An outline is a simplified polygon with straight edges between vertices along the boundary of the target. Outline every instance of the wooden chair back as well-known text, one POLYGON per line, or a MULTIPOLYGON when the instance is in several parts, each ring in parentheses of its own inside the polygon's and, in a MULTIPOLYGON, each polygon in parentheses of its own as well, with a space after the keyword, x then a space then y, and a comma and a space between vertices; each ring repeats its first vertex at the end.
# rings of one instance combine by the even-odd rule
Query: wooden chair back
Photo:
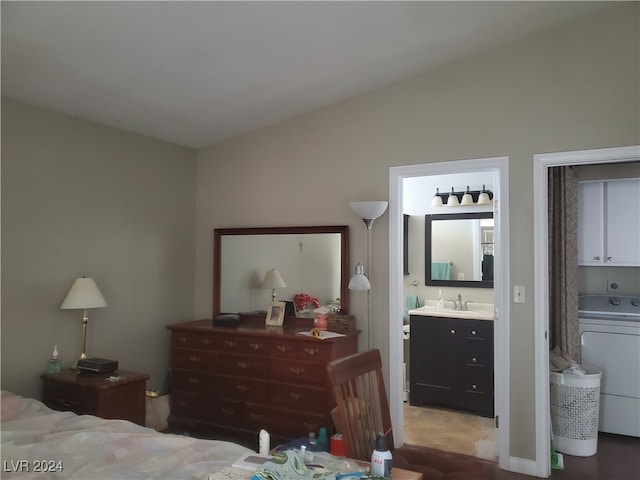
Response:
POLYGON ((379 350, 372 349, 332 361, 327 366, 328 376, 333 387, 337 406, 337 421, 336 428, 342 433, 346 457, 370 462, 377 435, 381 432, 387 436, 389 449, 393 451, 393 434, 387 397, 382 372, 382 364, 379 350))

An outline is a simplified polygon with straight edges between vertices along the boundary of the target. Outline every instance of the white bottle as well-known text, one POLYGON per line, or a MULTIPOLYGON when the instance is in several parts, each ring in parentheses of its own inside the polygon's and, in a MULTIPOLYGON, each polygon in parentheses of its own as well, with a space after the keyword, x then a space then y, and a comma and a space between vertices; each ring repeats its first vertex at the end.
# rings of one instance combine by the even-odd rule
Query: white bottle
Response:
POLYGON ((266 430, 262 429, 259 434, 259 455, 269 455, 270 449, 270 435, 266 430))
POLYGON ((392 456, 388 446, 388 441, 385 435, 381 433, 379 433, 376 439, 376 445, 375 449, 372 453, 371 460, 371 476, 383 476, 389 478, 391 477, 392 463, 392 456))
POLYGON ((443 308, 444 306, 444 302, 442 294, 442 290, 440 289, 438 293, 437 306, 439 308, 443 308))

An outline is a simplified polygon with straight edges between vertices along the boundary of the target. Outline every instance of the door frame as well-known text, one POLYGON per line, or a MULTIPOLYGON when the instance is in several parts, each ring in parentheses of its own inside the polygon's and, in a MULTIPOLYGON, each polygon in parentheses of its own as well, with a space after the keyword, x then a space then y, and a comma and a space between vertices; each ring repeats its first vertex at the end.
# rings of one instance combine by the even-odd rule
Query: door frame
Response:
POLYGON ((548 363, 549 359, 549 347, 548 332, 549 328, 548 265, 548 169, 557 166, 570 166, 627 162, 640 160, 640 146, 619 147, 540 154, 534 155, 534 192, 542 192, 540 196, 536 196, 534 203, 534 292, 535 374, 536 476, 547 477, 551 475, 550 456, 550 408, 548 363))
MULTIPOLYGON (((389 390, 391 419, 394 426, 394 443, 401 446, 404 440, 402 367, 403 355, 402 321, 404 311, 402 238, 403 232, 403 179, 413 177, 432 176, 482 171, 492 171, 496 177, 494 192, 495 243, 501 254, 495 258, 494 302, 498 313, 494 330, 494 342, 495 416, 499 417, 498 442, 499 467, 510 471, 509 428, 510 411, 509 396, 510 387, 509 300, 509 157, 504 156, 391 167, 389 173, 389 335, 389 390)), ((430 191, 425 198, 425 202, 431 195, 430 191)))

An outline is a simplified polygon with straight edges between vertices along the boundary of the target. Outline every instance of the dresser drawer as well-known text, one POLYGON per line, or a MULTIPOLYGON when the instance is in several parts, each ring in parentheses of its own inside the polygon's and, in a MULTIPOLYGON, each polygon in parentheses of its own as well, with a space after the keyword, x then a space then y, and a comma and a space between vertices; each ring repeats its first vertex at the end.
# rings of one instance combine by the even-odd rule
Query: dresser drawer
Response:
POLYGON ((326 345, 322 345, 319 340, 312 342, 300 342, 292 340, 276 339, 271 342, 271 355, 275 357, 283 357, 295 359, 322 361, 330 359, 331 354, 330 349, 326 345))
POLYGON ((297 361, 293 362, 289 359, 272 357, 271 362, 271 379, 288 382, 297 382, 305 384, 318 385, 324 385, 326 377, 326 364, 322 363, 303 361, 297 361))
POLYGON ((494 363, 492 358, 493 352, 487 347, 490 345, 472 345, 462 349, 458 356, 458 360, 461 365, 480 366, 490 366, 494 363))
POLYGON ((78 414, 90 414, 97 415, 98 397, 97 392, 89 390, 85 390, 77 388, 70 388, 64 385, 50 384, 46 386, 43 399, 45 404, 51 408, 58 410, 72 411, 78 414))
POLYGON ((255 355, 221 354, 218 360, 218 372, 225 375, 247 376, 261 378, 268 378, 269 372, 269 358, 264 356, 255 355))
POLYGON ((180 370, 189 370, 205 372, 212 372, 216 370, 217 358, 218 356, 216 352, 210 351, 190 349, 174 348, 172 350, 172 368, 180 370))
POLYGON ((277 431, 279 435, 286 437, 293 438, 305 437, 312 431, 317 432, 319 428, 328 426, 329 420, 325 414, 301 411, 255 404, 245 404, 244 420, 245 424, 251 429, 257 430, 264 429, 271 432, 277 431))
POLYGON ((326 407, 326 391, 324 388, 305 385, 276 382, 272 382, 271 387, 271 394, 270 398, 273 405, 288 406, 294 409, 305 411, 325 411, 326 407))
POLYGON ((237 336, 229 336, 216 337, 215 349, 221 352, 240 354, 261 354, 268 355, 270 351, 270 342, 268 339, 237 336))
POLYGON ((242 400, 260 402, 264 402, 268 401, 270 389, 269 381, 267 380, 248 377, 228 376, 219 376, 216 381, 217 388, 215 392, 218 396, 238 400, 242 400))
POLYGON ((192 333, 175 332, 172 336, 172 347, 185 348, 208 349, 212 350, 215 345, 215 337, 209 335, 205 335, 192 333))
POLYGON ((171 374, 171 389, 177 391, 182 391, 206 394, 216 390, 214 378, 212 375, 204 373, 191 371, 183 371, 173 370, 171 374))
POLYGON ((207 405, 206 396, 197 394, 172 390, 170 397, 170 407, 171 415, 187 418, 204 418, 207 411, 207 405))
POLYGON ((491 321, 473 320, 457 320, 455 326, 458 335, 467 340, 485 340, 492 341, 493 337, 493 325, 491 321))

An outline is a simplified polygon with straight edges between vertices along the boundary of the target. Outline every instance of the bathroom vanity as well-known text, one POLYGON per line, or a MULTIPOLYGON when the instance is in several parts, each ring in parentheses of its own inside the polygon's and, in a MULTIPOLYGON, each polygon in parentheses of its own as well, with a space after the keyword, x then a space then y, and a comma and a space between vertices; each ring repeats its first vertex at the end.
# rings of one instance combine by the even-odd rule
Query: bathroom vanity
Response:
POLYGON ((472 310, 456 310, 428 305, 409 311, 411 325, 410 348, 410 404, 417 406, 436 406, 467 411, 486 417, 494 417, 493 338, 493 304, 473 304, 472 310))

